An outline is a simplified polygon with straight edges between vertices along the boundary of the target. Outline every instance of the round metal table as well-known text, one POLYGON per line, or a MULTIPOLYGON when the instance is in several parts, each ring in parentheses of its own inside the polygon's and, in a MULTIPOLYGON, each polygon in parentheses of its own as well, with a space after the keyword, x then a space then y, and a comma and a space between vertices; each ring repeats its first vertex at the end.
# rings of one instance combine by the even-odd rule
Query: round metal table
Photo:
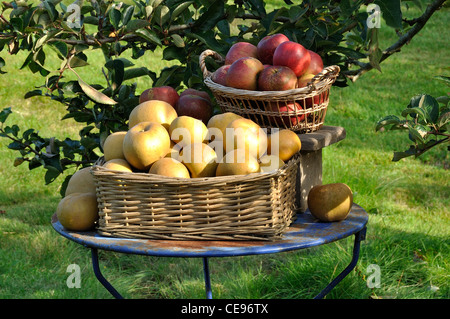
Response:
POLYGON ((352 259, 346 268, 329 283, 315 298, 318 299, 322 298, 353 270, 359 258, 360 242, 365 239, 366 226, 368 221, 368 215, 360 205, 354 204, 349 214, 345 220, 338 222, 320 222, 311 215, 309 211, 297 214, 295 222, 290 226, 281 239, 272 241, 206 241, 198 240, 192 241, 133 239, 106 237, 100 235, 94 231, 82 232, 68 231, 59 222, 54 214, 52 218, 52 226, 61 235, 79 244, 91 249, 91 254, 94 272, 97 278, 108 291, 116 298, 123 298, 120 294, 104 277, 101 273, 98 260, 98 249, 128 254, 168 257, 203 258, 206 298, 211 299, 212 295, 208 259, 214 257, 226 257, 269 254, 308 248, 333 242, 350 236, 355 235, 352 259))

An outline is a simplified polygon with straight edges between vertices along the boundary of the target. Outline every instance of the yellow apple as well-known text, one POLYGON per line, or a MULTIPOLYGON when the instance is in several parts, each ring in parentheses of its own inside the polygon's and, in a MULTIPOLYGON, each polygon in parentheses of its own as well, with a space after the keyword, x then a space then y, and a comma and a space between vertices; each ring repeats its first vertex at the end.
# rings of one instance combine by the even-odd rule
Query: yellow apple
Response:
POLYGON ((168 103, 164 101, 156 100, 150 100, 142 103, 136 106, 131 112, 129 116, 129 128, 131 128, 137 124, 141 122, 154 122, 158 123, 162 125, 167 129, 168 129, 172 121, 177 117, 177 113, 173 106, 168 103))
POLYGON ((267 134, 259 125, 250 119, 240 118, 232 121, 225 129, 224 148, 225 154, 236 149, 243 148, 249 154, 256 158, 261 157, 267 150, 267 134))
POLYGON ((201 120, 188 116, 179 116, 173 120, 169 127, 169 133, 172 141, 176 143, 181 147, 187 146, 187 145, 195 143, 202 143, 206 140, 208 131, 206 126, 201 120))
POLYGON ((218 162, 216 153, 213 148, 204 143, 194 143, 186 146, 182 149, 180 153, 182 162, 189 170, 192 178, 201 177, 210 177, 215 176, 216 169, 218 162))
POLYGON ((170 150, 170 138, 168 132, 161 124, 153 122, 140 122, 129 130, 125 136, 123 143, 123 150, 126 160, 134 167, 140 170, 148 171, 151 165, 159 159, 166 156, 166 155, 170 150))
POLYGON ((74 193, 91 193, 96 194, 96 187, 95 183, 94 178, 90 171, 91 167, 85 167, 75 172, 70 178, 65 192, 65 196, 74 193))
POLYGON ((123 152, 123 140, 127 132, 125 131, 117 131, 119 132, 114 132, 107 136, 107 137, 104 142, 103 146, 103 150, 104 156, 105 161, 108 161, 112 159, 123 159, 125 158, 123 152))

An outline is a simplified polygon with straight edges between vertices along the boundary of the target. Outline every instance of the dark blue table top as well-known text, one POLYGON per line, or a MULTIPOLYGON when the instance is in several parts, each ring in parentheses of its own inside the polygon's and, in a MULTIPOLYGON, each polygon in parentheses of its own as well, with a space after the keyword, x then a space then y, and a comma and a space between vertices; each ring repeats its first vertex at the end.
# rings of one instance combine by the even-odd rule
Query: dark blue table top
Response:
POLYGON ((61 235, 73 241, 86 247, 132 254, 171 257, 222 257, 266 254, 307 248, 325 244, 348 237, 364 229, 368 221, 368 215, 360 205, 354 204, 349 214, 345 220, 338 222, 321 222, 314 218, 309 212, 299 213, 294 223, 290 226, 281 239, 270 241, 263 241, 259 240, 253 241, 236 241, 170 240, 133 239, 108 237, 100 235, 94 231, 80 232, 68 231, 59 222, 54 214, 52 221, 53 228, 61 235))

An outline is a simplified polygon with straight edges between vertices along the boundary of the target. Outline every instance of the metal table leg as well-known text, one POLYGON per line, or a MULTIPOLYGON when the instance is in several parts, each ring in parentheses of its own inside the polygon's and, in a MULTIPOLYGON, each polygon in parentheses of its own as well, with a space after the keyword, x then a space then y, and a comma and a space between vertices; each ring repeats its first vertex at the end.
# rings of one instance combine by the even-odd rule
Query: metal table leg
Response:
POLYGON ((120 294, 105 278, 102 274, 100 270, 98 259, 98 252, 96 248, 91 248, 91 254, 93 267, 95 275, 102 285, 117 299, 123 299, 123 298, 120 294))
POLYGON ((203 257, 203 262, 204 274, 205 284, 206 298, 208 299, 212 299, 212 293, 210 279, 210 274, 209 269, 208 258, 207 257, 203 257))
POLYGON ((314 299, 321 299, 327 294, 344 278, 351 272, 356 265, 359 258, 360 246, 361 241, 365 239, 366 231, 366 226, 360 231, 355 234, 355 238, 353 250, 353 255, 352 259, 350 263, 335 279, 316 296, 315 295, 314 299))

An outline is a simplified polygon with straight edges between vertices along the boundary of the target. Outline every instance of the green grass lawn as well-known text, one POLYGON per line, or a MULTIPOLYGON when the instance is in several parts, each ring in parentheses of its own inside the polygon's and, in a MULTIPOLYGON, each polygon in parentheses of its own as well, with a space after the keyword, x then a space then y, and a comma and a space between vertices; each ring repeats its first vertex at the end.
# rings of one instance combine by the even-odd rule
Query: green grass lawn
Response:
MULTIPOLYGON (((371 71, 346 88, 333 88, 325 124, 343 126, 347 133, 346 139, 325 149, 323 183, 345 182, 354 190, 356 202, 369 212, 369 222, 366 240, 362 243, 360 260, 355 270, 328 295, 328 299, 349 298, 448 299, 450 295, 449 281, 450 269, 450 187, 449 158, 446 146, 432 150, 419 159, 408 158, 396 163, 391 161, 394 150, 404 150, 409 139, 402 133, 376 133, 374 127, 378 119, 389 114, 400 114, 414 94, 423 93, 439 96, 446 94, 448 89, 432 78, 436 75, 447 74, 450 61, 447 23, 450 16, 448 9, 436 13, 418 36, 400 52, 382 63, 382 72, 371 71), (366 281, 370 275, 368 265, 380 266, 380 288, 369 288, 366 281)), ((0 299, 112 298, 95 278, 92 270, 89 250, 65 239, 51 228, 50 219, 59 200, 59 185, 63 177, 48 186, 44 185, 44 171, 37 169, 30 172, 25 164, 14 169, 13 162, 17 154, 6 147, 8 141, 0 138, 0 299), (72 263, 81 267, 81 289, 67 287, 66 282, 69 275, 67 268, 72 263)), ((311 298, 350 262, 353 237, 335 243, 306 250, 269 255, 211 259, 210 264, 213 298, 311 298)), ((201 259, 163 258, 124 255, 111 252, 100 252, 100 263, 104 274, 126 298, 205 298, 201 259)), ((6 60, 5 74, 0 76, 0 96, 2 108, 11 106, 14 112, 7 124, 17 123, 24 129, 32 127, 39 130, 43 136, 76 137, 80 126, 69 120, 59 121, 66 111, 62 105, 40 97, 24 100, 24 94, 43 82, 41 77, 19 68, 25 56, 11 57, 2 52, 1 56, 6 60)), ((97 65, 93 65, 79 74, 90 80, 103 81, 97 65)), ((382 26, 380 35, 383 47, 392 41, 392 31, 382 26)), ((149 54, 138 63, 160 63, 160 57, 149 54)), ((142 91, 152 84, 142 79, 137 90, 142 91)))

